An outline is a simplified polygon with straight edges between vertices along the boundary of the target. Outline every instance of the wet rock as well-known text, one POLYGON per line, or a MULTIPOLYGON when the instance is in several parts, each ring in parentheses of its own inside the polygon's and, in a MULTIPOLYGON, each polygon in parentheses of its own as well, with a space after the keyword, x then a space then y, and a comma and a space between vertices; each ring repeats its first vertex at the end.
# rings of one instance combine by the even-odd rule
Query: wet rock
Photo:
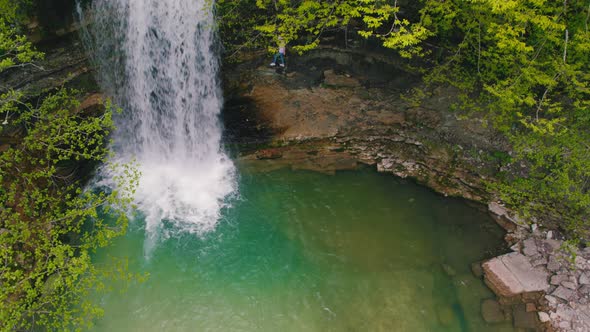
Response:
POLYGON ((282 153, 280 150, 276 149, 264 149, 266 150, 261 150, 256 153, 256 158, 261 160, 266 159, 278 159, 282 157, 282 153))
POLYGON ((533 303, 526 303, 525 308, 527 312, 536 312, 537 310, 536 305, 533 303))
POLYGON ((573 291, 565 287, 561 286, 559 286, 551 295, 557 298, 559 298, 563 300, 568 301, 573 297, 574 293, 573 291))
POLYGON ((537 292, 546 290, 550 287, 547 282, 548 274, 544 269, 533 267, 527 258, 521 254, 517 253, 511 253, 494 258, 484 263, 483 265, 485 281, 496 294, 509 297, 528 292, 537 292))
POLYGON ((482 267, 481 262, 475 262, 471 264, 471 270, 474 276, 478 278, 480 278, 483 276, 484 272, 482 267))
POLYGON ((510 216, 508 209, 497 202, 490 202, 488 205, 488 209, 491 213, 497 223, 508 232, 512 232, 516 231, 518 225, 515 219, 510 216))
POLYGON ((78 113, 85 116, 92 116, 94 117, 99 116, 104 113, 105 109, 104 102, 104 95, 97 93, 92 94, 84 99, 79 106, 76 111, 78 113))
POLYGON ((531 329, 535 329, 537 326, 537 314, 533 312, 527 312, 525 306, 526 305, 517 305, 513 307, 513 311, 514 327, 518 328, 531 329))
POLYGON ((487 299, 481 302, 481 313, 485 322, 489 323, 497 323, 505 321, 505 317, 500 305, 497 300, 491 299, 487 299))

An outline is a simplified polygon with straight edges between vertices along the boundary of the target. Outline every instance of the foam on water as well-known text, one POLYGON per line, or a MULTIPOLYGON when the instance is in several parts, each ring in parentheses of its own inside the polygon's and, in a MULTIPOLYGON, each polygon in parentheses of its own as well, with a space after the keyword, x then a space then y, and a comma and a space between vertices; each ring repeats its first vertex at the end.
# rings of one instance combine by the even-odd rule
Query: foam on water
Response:
POLYGON ((218 75, 219 65, 215 50, 214 19, 211 0, 95 0, 84 8, 79 4, 78 11, 84 23, 83 38, 99 72, 99 80, 104 90, 108 92, 124 110, 115 119, 118 130, 113 135, 115 153, 124 162, 134 159, 140 164, 141 177, 135 201, 145 216, 148 234, 156 234, 162 227, 163 221, 171 222, 182 230, 198 233, 206 232, 214 228, 227 198, 236 190, 234 165, 223 150, 221 143, 222 131, 218 117, 222 104, 218 75))

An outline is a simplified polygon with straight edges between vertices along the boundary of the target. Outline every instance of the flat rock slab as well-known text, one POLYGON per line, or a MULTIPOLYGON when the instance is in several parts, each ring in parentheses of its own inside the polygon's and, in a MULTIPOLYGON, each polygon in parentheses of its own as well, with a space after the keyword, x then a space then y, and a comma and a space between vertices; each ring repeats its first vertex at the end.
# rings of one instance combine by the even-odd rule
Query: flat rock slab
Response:
POLYGON ((537 268, 533 267, 527 257, 517 252, 514 252, 491 259, 483 264, 484 274, 486 280, 488 284, 498 295, 508 297, 518 295, 523 293, 545 291, 550 287, 547 281, 549 276, 547 271, 542 268, 537 268))

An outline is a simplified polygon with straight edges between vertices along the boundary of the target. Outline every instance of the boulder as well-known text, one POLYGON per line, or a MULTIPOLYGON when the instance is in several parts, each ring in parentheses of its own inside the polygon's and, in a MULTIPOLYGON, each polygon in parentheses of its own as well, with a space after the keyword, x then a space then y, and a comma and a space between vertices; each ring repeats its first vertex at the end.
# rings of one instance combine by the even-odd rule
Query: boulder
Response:
POLYGON ((559 298, 563 300, 568 301, 573 297, 574 293, 575 292, 563 286, 559 286, 551 295, 555 297, 559 298))
POLYGON ((538 312, 538 316, 540 321, 544 323, 550 321, 550 315, 545 312, 538 312))
POLYGON ((557 275, 553 275, 550 280, 550 284, 553 285, 559 285, 563 282, 568 280, 569 278, 569 276, 565 274, 559 274, 557 275))
POLYGON ((575 290, 577 287, 575 283, 570 281, 564 281, 560 284, 563 286, 569 289, 575 290))
POLYGON ((562 270, 562 263, 555 255, 551 255, 553 256, 550 256, 547 266, 547 269, 552 272, 556 272, 562 270))
POLYGON ((534 238, 529 238, 523 241, 523 254, 529 257, 531 257, 537 255, 538 253, 539 252, 534 238))
POLYGON ((545 265, 549 262, 548 261, 547 257, 539 254, 536 255, 530 258, 530 261, 533 266, 535 267, 543 265, 545 265))
POLYGON ((499 302, 493 299, 487 299, 482 301, 481 306, 481 313, 485 322, 489 323, 497 323, 505 321, 505 317, 500 305, 499 302))
POLYGON ((496 294, 502 296, 509 297, 529 292, 541 292, 545 291, 550 287, 547 281, 548 277, 547 271, 542 268, 534 268, 526 257, 519 253, 513 252, 492 259, 484 263, 483 266, 485 281, 496 294))

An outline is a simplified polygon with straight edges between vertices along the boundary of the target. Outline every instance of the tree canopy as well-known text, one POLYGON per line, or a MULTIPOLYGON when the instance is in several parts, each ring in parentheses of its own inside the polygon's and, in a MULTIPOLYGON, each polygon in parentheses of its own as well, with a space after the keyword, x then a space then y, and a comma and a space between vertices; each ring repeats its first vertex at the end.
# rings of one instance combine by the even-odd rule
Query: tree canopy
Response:
POLYGON ((504 161, 499 182, 490 183, 490 187, 502 200, 518 210, 525 217, 537 216, 560 220, 561 226, 577 239, 588 238, 590 195, 590 139, 588 130, 590 123, 590 1, 509 0, 505 1, 485 0, 461 1, 422 0, 417 2, 390 0, 340 0, 326 1, 304 0, 246 0, 238 2, 219 0, 217 6, 221 34, 231 55, 242 48, 267 46, 272 49, 278 35, 288 39, 291 51, 304 52, 319 46, 325 32, 343 30, 362 38, 373 39, 405 58, 421 57, 422 67, 418 68, 428 84, 450 84, 462 90, 457 102, 458 109, 482 116, 510 139, 512 146, 511 156, 504 161))

